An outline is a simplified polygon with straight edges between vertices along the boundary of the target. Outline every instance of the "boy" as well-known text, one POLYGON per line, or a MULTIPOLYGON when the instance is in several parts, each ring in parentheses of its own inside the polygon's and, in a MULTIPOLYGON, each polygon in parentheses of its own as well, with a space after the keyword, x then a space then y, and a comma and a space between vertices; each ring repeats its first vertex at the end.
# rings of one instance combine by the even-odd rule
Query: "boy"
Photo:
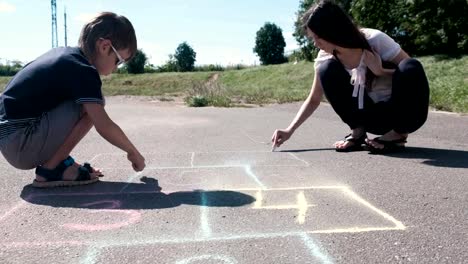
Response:
POLYGON ((93 126, 102 137, 125 152, 135 171, 142 171, 145 166, 144 158, 119 127, 110 119, 104 108, 104 99, 102 95, 100 75, 109 75, 120 65, 134 56, 137 49, 137 43, 134 28, 128 19, 110 12, 105 12, 100 14, 82 28, 78 47, 69 47, 53 49, 25 66, 7 85, 5 91, 0 97, 0 150, 7 161, 16 168, 25 170, 36 168, 36 177, 32 186, 39 187, 69 186, 95 183, 103 174, 86 163, 82 166, 74 161, 69 154, 93 126))

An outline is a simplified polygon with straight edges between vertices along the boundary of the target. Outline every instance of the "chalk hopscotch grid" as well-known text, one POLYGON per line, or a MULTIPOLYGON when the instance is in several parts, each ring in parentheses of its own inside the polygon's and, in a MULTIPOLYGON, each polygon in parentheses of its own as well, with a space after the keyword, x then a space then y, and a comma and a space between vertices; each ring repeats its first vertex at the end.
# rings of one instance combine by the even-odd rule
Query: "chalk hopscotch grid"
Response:
MULTIPOLYGON (((359 227, 340 229, 326 230, 319 230, 296 232, 284 232, 261 234, 251 234, 219 237, 213 236, 209 226, 208 211, 209 211, 207 197, 202 194, 202 203, 200 207, 201 228, 203 236, 197 239, 159 239, 127 242, 125 241, 102 241, 98 242, 80 241, 62 241, 36 242, 32 243, 26 242, 14 242, 2 245, 6 247, 31 247, 49 245, 86 245, 90 248, 82 262, 87 264, 94 263, 100 251, 104 248, 124 246, 148 245, 173 243, 177 244, 182 243, 190 243, 214 241, 225 241, 241 239, 271 239, 282 237, 294 236, 301 239, 311 255, 317 259, 322 263, 333 263, 331 259, 312 238, 309 234, 330 233, 348 233, 397 230, 405 230, 406 227, 399 221, 371 204, 359 196, 346 186, 321 186, 301 187, 269 188, 260 181, 249 165, 231 165, 195 166, 195 152, 189 152, 190 156, 190 166, 168 167, 151 167, 147 169, 163 170, 172 169, 183 169, 241 167, 245 170, 246 174, 254 180, 258 186, 257 188, 225 189, 231 191, 255 191, 259 192, 281 190, 300 190, 323 189, 334 189, 339 190, 355 201, 373 211, 395 225, 388 227, 373 227, 359 228, 359 227)), ((62 196, 85 195, 111 195, 123 193, 128 186, 126 184, 118 193, 114 192, 102 193, 91 193, 85 194, 81 193, 37 194, 33 194, 26 198, 26 200, 42 196, 51 196, 58 195, 62 196)), ((26 201, 22 201, 16 205, 4 214, 0 216, 0 223, 15 211, 26 205, 26 201)), ((311 166, 308 162, 301 159, 292 153, 286 153, 295 159, 303 163, 305 167, 311 166)), ((130 176, 126 181, 130 184, 141 175, 141 171, 130 176)), ((154 191, 143 191, 133 192, 124 192, 130 194, 155 193, 154 191)), ((292 167, 283 165, 258 165, 258 167, 292 167)), ((100 156, 109 155, 120 155, 112 153, 101 153, 94 157, 91 162, 100 156)), ((219 151, 222 153, 238 153, 243 151, 219 151)), ((259 153, 259 151, 244 151, 247 153, 259 153)))

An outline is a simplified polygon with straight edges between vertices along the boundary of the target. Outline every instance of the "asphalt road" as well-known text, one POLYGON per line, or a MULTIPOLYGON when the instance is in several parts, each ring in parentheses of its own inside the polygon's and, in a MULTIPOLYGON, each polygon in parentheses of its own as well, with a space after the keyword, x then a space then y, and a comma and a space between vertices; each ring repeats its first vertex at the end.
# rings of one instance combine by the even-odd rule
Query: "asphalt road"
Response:
POLYGON ((91 161, 94 166, 104 169, 105 175, 101 182, 88 186, 39 190, 31 187, 34 171, 15 171, 2 157, 0 165, 2 179, 0 186, 0 263, 217 263, 468 263, 468 116, 431 112, 426 125, 409 137, 406 152, 392 155, 372 155, 365 151, 350 153, 336 153, 331 145, 346 134, 348 129, 325 103, 296 133, 290 140, 275 152, 271 152, 270 139, 274 129, 286 127, 299 109, 300 103, 250 108, 188 108, 179 104, 155 102, 147 99, 114 97, 107 100, 107 108, 111 116, 122 128, 146 157, 148 167, 142 172, 134 173, 123 152, 106 142, 93 129, 72 154, 78 162, 91 161))

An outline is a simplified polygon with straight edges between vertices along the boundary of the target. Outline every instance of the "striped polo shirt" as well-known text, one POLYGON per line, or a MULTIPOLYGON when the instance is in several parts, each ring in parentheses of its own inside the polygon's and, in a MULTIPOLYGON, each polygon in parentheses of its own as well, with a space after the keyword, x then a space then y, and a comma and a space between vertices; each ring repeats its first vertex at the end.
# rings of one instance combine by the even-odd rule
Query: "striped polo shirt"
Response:
POLYGON ((39 120, 41 116, 66 101, 73 101, 78 104, 89 103, 97 103, 104 104, 104 100, 101 89, 102 84, 99 74, 94 66, 90 64, 82 52, 78 47, 59 47, 51 50, 29 63, 10 80, 0 97, 0 139, 5 138, 19 129, 25 128, 30 124, 39 120))

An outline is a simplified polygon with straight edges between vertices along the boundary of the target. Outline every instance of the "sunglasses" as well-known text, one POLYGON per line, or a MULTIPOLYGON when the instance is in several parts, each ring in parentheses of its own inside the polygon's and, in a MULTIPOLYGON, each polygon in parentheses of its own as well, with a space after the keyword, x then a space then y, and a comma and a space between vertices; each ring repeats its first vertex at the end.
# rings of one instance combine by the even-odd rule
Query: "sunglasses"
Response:
POLYGON ((115 63, 117 67, 123 64, 124 62, 125 64, 125 60, 122 57, 117 51, 111 43, 110 45, 112 49, 116 55, 117 59, 115 63))

